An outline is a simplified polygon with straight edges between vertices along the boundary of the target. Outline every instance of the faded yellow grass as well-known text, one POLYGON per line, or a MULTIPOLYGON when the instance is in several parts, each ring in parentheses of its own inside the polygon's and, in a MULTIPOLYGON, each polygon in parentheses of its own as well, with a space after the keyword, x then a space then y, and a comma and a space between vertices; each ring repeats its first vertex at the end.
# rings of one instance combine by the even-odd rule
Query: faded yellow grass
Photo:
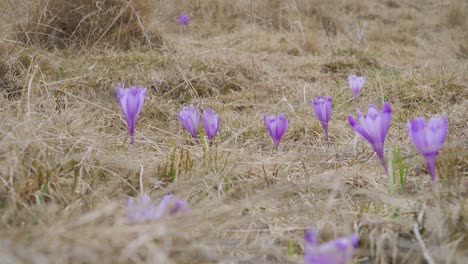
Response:
POLYGON ((138 34, 122 43, 106 33, 81 38, 86 45, 57 45, 55 41, 28 44, 18 37, 18 23, 25 26, 27 21, 15 18, 7 1, 0 2, 8 16, 3 16, 2 31, 6 34, 0 43, 0 81, 3 95, 0 100, 0 259, 7 263, 300 263, 302 259, 302 240, 305 228, 316 227, 323 241, 358 231, 363 242, 354 259, 356 263, 426 263, 422 248, 424 244, 435 263, 464 263, 467 259, 467 151, 466 142, 468 65, 459 47, 465 45, 467 25, 447 14, 467 11, 463 2, 425 1, 420 2, 372 1, 314 3, 290 1, 150 1, 148 6, 155 6, 145 18, 144 31, 161 33, 159 45, 146 45, 138 34), (406 192, 393 191, 369 144, 356 136, 347 123, 347 115, 356 113, 346 78, 351 72, 369 77, 359 105, 364 110, 371 102, 381 107, 384 100, 391 101, 395 118, 386 144, 388 157, 394 148, 401 149, 409 175, 406 192), (449 139, 439 159, 438 173, 442 177, 438 192, 431 183, 423 160, 412 146, 406 130, 406 121, 418 116, 429 117, 446 112, 450 125, 449 139), (124 206, 127 198, 147 191, 156 202, 165 194, 173 193, 187 200, 193 209, 191 216, 135 226, 126 225, 124 206), (221 129, 214 148, 194 145, 174 114, 183 106, 191 103, 212 108, 221 115, 221 129), (135 146, 130 147, 123 117, 115 99, 114 90, 117 84, 146 86, 150 90, 138 124, 135 146), (263 112, 285 112, 292 121, 277 156, 263 124, 263 112), (331 95, 334 99, 334 110, 330 127, 332 146, 327 146, 320 125, 313 116, 310 99, 319 95, 331 95), (194 20, 187 31, 176 24, 179 12, 188 12, 194 20), (415 224, 424 242, 418 242, 414 231, 415 224), (420 214, 425 219, 417 225, 420 214))

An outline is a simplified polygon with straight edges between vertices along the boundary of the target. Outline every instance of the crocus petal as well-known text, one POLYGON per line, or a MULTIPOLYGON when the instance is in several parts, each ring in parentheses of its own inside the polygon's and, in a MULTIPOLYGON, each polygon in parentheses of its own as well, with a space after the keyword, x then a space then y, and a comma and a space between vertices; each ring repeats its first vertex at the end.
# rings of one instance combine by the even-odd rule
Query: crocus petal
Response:
POLYGON ((382 128, 381 135, 384 141, 389 130, 391 125, 392 115, 392 111, 391 106, 389 102, 385 102, 383 108, 382 107, 381 122, 381 130, 382 128))
POLYGON ((169 213, 170 215, 181 214, 189 213, 191 210, 191 209, 188 205, 183 199, 179 198, 178 198, 175 203, 172 209, 169 213))
POLYGON ((305 234, 304 238, 307 245, 312 246, 318 245, 319 243, 319 241, 317 233, 312 229, 308 229, 305 234))
POLYGON ((219 127, 219 116, 216 114, 214 112, 211 108, 209 108, 203 112, 203 117, 204 127, 209 140, 212 142, 218 131, 219 127))
POLYGON ((141 112, 143 108, 146 95, 147 91, 147 89, 145 88, 140 88, 139 93, 139 107, 137 113, 137 115, 138 117, 141 112))
POLYGON ((124 89, 120 87, 117 87, 116 90, 116 92, 118 99, 119 104, 125 116, 127 116, 127 110, 126 103, 127 99, 128 89, 124 89))
POLYGON ((428 146, 428 144, 425 130, 426 124, 426 123, 425 119, 420 117, 421 118, 415 118, 411 124, 408 120, 408 128, 410 136, 416 148, 422 153, 423 153, 427 152, 428 146))
POLYGON ((348 118, 350 125, 355 131, 363 137, 369 142, 373 141, 372 140, 372 138, 368 135, 367 131, 363 129, 355 119, 350 115, 348 118))
POLYGON ((333 103, 332 104, 332 99, 329 95, 325 104, 326 118, 328 124, 329 119, 330 121, 331 116, 333 103))
POLYGON ((427 139, 429 143, 429 144, 433 145, 439 150, 440 150, 445 142, 446 139, 448 134, 448 121, 446 116, 445 115, 441 117, 443 118, 431 118, 431 119, 428 125, 427 139))
POLYGON ((282 114, 282 113, 278 115, 278 118, 276 124, 276 138, 278 142, 282 139, 288 127, 288 121, 284 114, 282 114))

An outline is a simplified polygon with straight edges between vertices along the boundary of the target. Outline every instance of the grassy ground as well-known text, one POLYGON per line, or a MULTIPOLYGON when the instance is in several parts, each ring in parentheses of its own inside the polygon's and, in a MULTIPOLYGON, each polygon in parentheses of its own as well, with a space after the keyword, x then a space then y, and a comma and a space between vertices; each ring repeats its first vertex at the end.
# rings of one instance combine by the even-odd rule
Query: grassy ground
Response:
POLYGON ((80 0, 73 4, 64 0, 22 1, 0 0, 0 211, 0 263, 302 263, 304 229, 314 227, 323 241, 358 232, 363 241, 353 260, 357 263, 430 263, 468 263, 468 148, 467 130, 468 84, 468 5, 465 1, 386 1, 382 0, 330 1, 280 0, 236 1, 108 1, 80 0), (347 84, 347 76, 352 73, 368 77, 358 106, 365 111, 371 102, 381 107, 388 100, 395 111, 386 145, 388 159, 396 148, 401 151, 408 176, 406 190, 391 185, 369 144, 354 134, 347 121, 348 115, 357 113, 352 94, 347 84), (419 116, 432 117, 444 113, 449 118, 449 137, 438 161, 439 189, 434 188, 423 160, 409 139, 405 122, 419 116), (143 191, 157 201, 165 194, 173 193, 185 199, 194 210, 189 216, 138 225, 126 225, 124 206, 128 197, 138 196, 143 191), (189 103, 212 108, 220 115, 221 127, 214 147, 195 145, 174 114, 189 103), (138 124, 135 145, 131 148, 124 119, 114 94, 117 84, 148 87, 148 95, 138 124), (277 155, 263 122, 263 112, 274 114, 284 112, 292 121, 277 155), (331 95, 335 101, 330 127, 331 145, 327 145, 320 125, 313 114, 311 99, 320 95, 331 95), (176 23, 181 11, 190 14, 193 20, 187 29, 176 23))

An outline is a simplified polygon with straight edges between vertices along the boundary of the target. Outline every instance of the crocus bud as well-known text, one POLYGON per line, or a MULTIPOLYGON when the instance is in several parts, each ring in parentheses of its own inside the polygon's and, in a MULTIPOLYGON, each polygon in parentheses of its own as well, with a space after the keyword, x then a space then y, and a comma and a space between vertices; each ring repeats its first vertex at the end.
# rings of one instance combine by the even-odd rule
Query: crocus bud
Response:
POLYGON ((188 14, 182 13, 179 17, 179 23, 183 25, 184 26, 188 26, 188 25, 190 22, 190 18, 188 14))
POLYGON ((183 107, 183 108, 179 114, 177 115, 185 129, 189 132, 196 141, 198 143, 200 143, 198 135, 198 128, 200 120, 200 114, 198 108, 192 105, 188 106, 190 107, 183 107))
POLYGON ((127 212, 127 222, 130 224, 138 224, 157 220, 163 217, 189 213, 191 210, 190 208, 184 200, 173 195, 172 194, 166 195, 161 199, 161 201, 157 207, 154 205, 149 195, 145 194, 140 198, 136 200, 129 198, 126 208, 127 212))
POLYGON ((349 85, 354 95, 355 103, 356 101, 357 103, 360 92, 364 85, 366 81, 366 79, 363 75, 363 77, 358 77, 354 75, 350 75, 348 78, 349 85))
POLYGON ((265 112, 264 117, 265 124, 271 136, 275 146, 276 151, 278 151, 279 144, 284 135, 287 130, 289 124, 289 120, 287 119, 283 113, 280 113, 277 118, 274 115, 270 117, 269 117, 265 112))
POLYGON ((131 144, 135 143, 134 142, 134 138, 135 130, 138 118, 143 108, 145 98, 147 90, 146 88, 142 88, 132 87, 128 89, 120 88, 122 87, 117 87, 116 90, 117 97, 121 108, 125 116, 131 139, 131 144))
POLYGON ((332 99, 329 95, 326 100, 321 96, 317 97, 319 98, 313 100, 313 104, 315 113, 321 124, 324 130, 326 136, 326 140, 329 141, 328 130, 328 124, 331 116, 332 108, 332 99))

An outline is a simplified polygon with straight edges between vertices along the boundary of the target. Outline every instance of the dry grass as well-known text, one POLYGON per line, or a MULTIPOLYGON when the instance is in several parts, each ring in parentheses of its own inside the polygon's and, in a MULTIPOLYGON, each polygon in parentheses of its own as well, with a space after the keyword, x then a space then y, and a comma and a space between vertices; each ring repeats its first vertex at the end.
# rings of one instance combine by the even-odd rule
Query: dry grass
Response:
POLYGON ((438 263, 466 263, 468 246, 468 151, 467 147, 468 65, 465 54, 468 6, 462 1, 304 1, 300 0, 250 1, 112 1, 82 0, 16 1, 0 0, 0 94, 0 263, 301 263, 303 230, 312 227, 319 229, 322 241, 357 232, 363 241, 354 259, 355 263, 427 263, 414 231, 418 215, 425 215, 417 228, 431 257, 438 263), (356 113, 346 79, 350 73, 367 75, 368 79, 360 103, 361 108, 390 101, 394 110, 394 119, 386 145, 388 157, 395 147, 401 150, 409 176, 406 191, 392 190, 377 159, 366 142, 360 139, 355 143, 355 134, 347 124, 347 115, 356 113), (423 160, 412 146, 406 130, 406 121, 418 116, 429 117, 446 112, 450 125, 449 139, 439 158, 438 169, 441 181, 438 191, 433 188, 423 160), (170 192, 185 198, 194 210, 190 216, 133 226, 126 224, 124 205, 128 196, 138 196, 143 190, 157 200, 170 192), (221 130, 214 148, 194 145, 174 114, 190 103, 212 108, 221 115, 221 130), (130 148, 124 120, 116 101, 114 90, 117 84, 146 86, 149 92, 137 129, 136 144, 130 148), (285 112, 291 120, 291 125, 276 156, 262 120, 264 112, 285 112), (332 146, 327 146, 320 125, 313 116, 310 99, 319 95, 331 95, 334 99, 334 110, 330 127, 332 146), (177 24, 177 17, 182 11, 192 15, 192 22, 187 30, 177 24), (140 189, 140 173, 143 177, 144 190, 140 189))
POLYGON ((147 29, 147 20, 151 15, 152 7, 149 0, 106 0, 102 1, 92 0, 81 0, 72 2, 60 0, 42 0, 38 1, 20 1, 10 4, 10 8, 14 11, 14 15, 24 16, 24 19, 18 19, 16 27, 18 39, 28 44, 38 45, 49 48, 67 48, 74 47, 91 48, 106 41, 114 47, 130 48, 132 44, 145 45, 150 45, 157 35, 147 29))

